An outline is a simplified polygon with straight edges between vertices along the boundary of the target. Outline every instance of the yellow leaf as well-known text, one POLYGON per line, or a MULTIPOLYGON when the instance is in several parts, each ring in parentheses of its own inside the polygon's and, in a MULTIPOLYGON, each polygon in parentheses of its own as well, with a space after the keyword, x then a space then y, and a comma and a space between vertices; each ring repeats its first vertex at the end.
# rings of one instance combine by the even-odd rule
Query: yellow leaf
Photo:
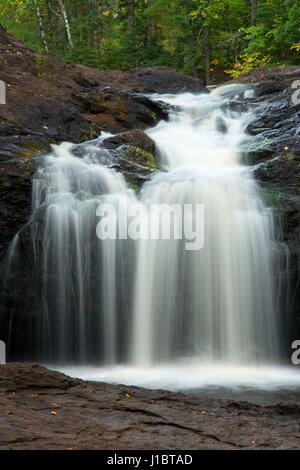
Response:
POLYGON ((56 412, 55 411, 51 411, 51 412, 52 415, 56 415, 56 412))
POLYGON ((300 50, 300 43, 298 43, 293 45, 292 44, 291 49, 295 49, 298 53, 300 50))

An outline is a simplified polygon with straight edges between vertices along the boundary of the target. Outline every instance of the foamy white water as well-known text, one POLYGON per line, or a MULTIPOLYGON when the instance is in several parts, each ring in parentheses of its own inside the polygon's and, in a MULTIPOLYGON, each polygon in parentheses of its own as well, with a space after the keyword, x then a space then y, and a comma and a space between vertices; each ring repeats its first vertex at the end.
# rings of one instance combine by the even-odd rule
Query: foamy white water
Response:
POLYGON ((137 248, 137 264, 131 361, 141 366, 161 363, 185 356, 206 357, 210 360, 224 360, 230 363, 245 364, 278 360, 280 345, 279 331, 280 327, 274 292, 273 278, 278 248, 276 244, 271 210, 263 206, 255 182, 249 169, 241 164, 240 147, 250 138, 244 131, 246 125, 252 117, 250 113, 240 114, 226 109, 229 97, 241 91, 241 87, 231 86, 217 89, 209 95, 204 94, 196 96, 192 94, 160 97, 178 108, 169 122, 162 122, 148 132, 158 146, 166 173, 155 176, 151 182, 144 187, 141 196, 142 201, 163 204, 203 203, 205 212, 204 247, 200 251, 189 252, 184 250, 182 240, 142 240, 137 248))
POLYGON ((297 367, 269 366, 239 366, 221 362, 200 361, 194 358, 189 358, 184 360, 155 367, 119 366, 98 368, 94 367, 77 367, 73 366, 65 367, 60 367, 60 371, 69 375, 86 380, 106 382, 112 384, 122 384, 130 386, 137 386, 145 388, 167 390, 175 392, 192 392, 196 393, 201 391, 210 393, 224 390, 220 396, 226 397, 226 389, 229 395, 234 391, 239 399, 251 391, 253 397, 260 394, 263 399, 269 400, 274 391, 281 401, 287 401, 293 397, 300 401, 300 375, 297 367))

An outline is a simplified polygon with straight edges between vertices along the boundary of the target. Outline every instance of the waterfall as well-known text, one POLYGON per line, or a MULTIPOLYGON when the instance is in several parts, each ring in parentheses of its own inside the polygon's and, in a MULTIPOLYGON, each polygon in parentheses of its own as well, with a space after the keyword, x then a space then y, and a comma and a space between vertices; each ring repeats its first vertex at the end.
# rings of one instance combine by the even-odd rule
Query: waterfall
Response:
POLYGON ((137 248, 137 264, 134 306, 132 361, 141 364, 160 363, 185 356, 224 360, 231 363, 254 363, 279 358, 279 319, 274 297, 273 277, 277 251, 271 209, 264 207, 250 169, 241 164, 240 149, 250 138, 243 132, 250 116, 223 109, 230 91, 236 93, 235 87, 226 87, 208 95, 196 96, 189 94, 163 99, 179 108, 168 123, 161 123, 148 132, 160 149, 166 173, 157 175, 144 189, 141 196, 142 201, 161 204, 203 203, 205 212, 204 223, 204 247, 199 251, 186 251, 181 240, 141 240, 137 248))
POLYGON ((32 235, 40 297, 40 311, 37 330, 39 337, 39 354, 42 358, 63 361, 103 361, 107 363, 114 363, 120 359, 118 351, 121 347, 124 338, 119 338, 118 329, 126 337, 126 324, 122 325, 122 316, 126 307, 126 301, 120 305, 131 278, 128 262, 133 263, 134 252, 130 255, 130 241, 105 240, 101 241, 96 237, 97 207, 101 204, 110 203, 117 207, 119 198, 135 199, 134 192, 128 189, 123 176, 100 163, 89 155, 82 158, 75 157, 70 150, 70 143, 53 147, 53 153, 47 157, 45 163, 39 170, 33 183, 33 196, 32 235))
MULTIPOLYGON (((127 184, 123 176, 108 166, 109 152, 98 145, 94 153, 91 149, 79 157, 73 152, 74 146, 65 143, 54 147, 52 153, 45 157, 33 181, 32 215, 29 223, 34 259, 34 282, 38 300, 35 331, 38 346, 35 352, 38 359, 50 363, 94 364, 108 367, 123 364, 133 367, 148 367, 181 361, 251 365, 279 362, 280 352, 280 321, 273 278, 279 251, 275 235, 271 209, 264 205, 250 167, 243 164, 242 154, 255 137, 246 134, 244 130, 253 117, 252 111, 242 113, 231 109, 231 100, 250 91, 246 86, 225 86, 206 94, 157 95, 151 97, 169 103, 173 110, 168 121, 162 121, 147 131, 159 150, 161 169, 143 187, 138 196, 127 184), (186 240, 174 237, 167 240, 158 238, 121 238, 101 240, 96 236, 97 208, 102 204, 114 205, 118 218, 120 231, 125 227, 128 207, 138 204, 144 208, 140 221, 152 228, 155 224, 151 205, 203 206, 203 246, 194 250, 186 249, 186 240)), ((180 223, 175 213, 171 226, 180 223)))

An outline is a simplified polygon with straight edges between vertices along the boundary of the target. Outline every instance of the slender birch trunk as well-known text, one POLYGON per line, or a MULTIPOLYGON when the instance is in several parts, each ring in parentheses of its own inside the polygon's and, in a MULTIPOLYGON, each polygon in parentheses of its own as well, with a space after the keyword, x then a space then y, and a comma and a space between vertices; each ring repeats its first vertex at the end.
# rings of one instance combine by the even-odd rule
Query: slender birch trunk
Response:
POLYGON ((72 49, 74 47, 72 39, 71 31, 69 23, 68 18, 67 12, 65 6, 63 2, 63 0, 58 0, 59 5, 61 10, 65 25, 68 41, 69 44, 72 49))
POLYGON ((34 4, 35 6, 39 24, 40 29, 41 33, 42 40, 45 51, 48 53, 49 51, 47 43, 45 36, 45 32, 44 30, 42 18, 39 6, 37 2, 37 0, 34 0, 34 4))

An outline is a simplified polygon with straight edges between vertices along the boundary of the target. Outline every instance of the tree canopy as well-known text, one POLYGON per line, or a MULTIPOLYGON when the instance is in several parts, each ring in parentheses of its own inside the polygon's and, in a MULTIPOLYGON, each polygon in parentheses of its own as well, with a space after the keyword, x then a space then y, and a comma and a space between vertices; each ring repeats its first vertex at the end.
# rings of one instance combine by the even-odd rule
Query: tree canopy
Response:
POLYGON ((126 70, 137 67, 160 66, 170 66, 189 74, 205 78, 207 83, 217 79, 218 75, 236 77, 255 66, 264 65, 296 65, 300 63, 300 0, 0 0, 0 21, 9 31, 34 49, 50 53, 57 57, 96 68, 126 70))

